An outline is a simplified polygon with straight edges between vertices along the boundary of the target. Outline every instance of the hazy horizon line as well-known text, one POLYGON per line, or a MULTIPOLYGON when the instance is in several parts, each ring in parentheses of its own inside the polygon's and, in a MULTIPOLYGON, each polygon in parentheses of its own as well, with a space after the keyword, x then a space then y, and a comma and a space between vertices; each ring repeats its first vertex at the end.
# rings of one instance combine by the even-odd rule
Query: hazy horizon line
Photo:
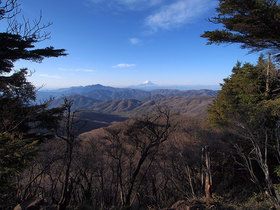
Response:
POLYGON ((44 85, 36 88, 40 90, 46 90, 65 89, 75 87, 84 87, 88 86, 99 85, 116 88, 126 88, 143 89, 147 88, 147 89, 151 88, 152 89, 156 89, 167 88, 174 89, 178 88, 180 89, 184 88, 189 89, 189 88, 206 89, 220 90, 221 88, 222 87, 218 84, 181 84, 163 85, 154 84, 151 86, 140 86, 144 84, 143 83, 135 85, 104 85, 100 83, 94 83, 96 84, 78 85, 73 85, 57 87, 44 87, 44 85))

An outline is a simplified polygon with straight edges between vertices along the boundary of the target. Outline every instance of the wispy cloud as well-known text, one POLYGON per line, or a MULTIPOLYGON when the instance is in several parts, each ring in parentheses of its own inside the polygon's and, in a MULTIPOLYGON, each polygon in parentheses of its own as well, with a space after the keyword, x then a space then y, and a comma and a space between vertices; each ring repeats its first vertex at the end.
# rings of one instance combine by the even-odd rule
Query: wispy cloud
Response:
POLYGON ((126 68, 135 67, 136 65, 135 64, 131 64, 121 63, 122 64, 118 64, 111 67, 114 68, 126 68))
POLYGON ((140 43, 142 41, 140 39, 136 38, 130 38, 129 40, 132 45, 136 45, 140 43))
POLYGON ((41 74, 39 76, 41 77, 53 79, 61 79, 61 77, 57 75, 41 74))
MULTIPOLYGON (((179 27, 192 21, 196 18, 200 17, 207 11, 217 6, 217 1, 215 0, 166 0, 87 0, 94 4, 98 4, 102 5, 102 8, 109 8, 115 11, 134 10, 145 10, 151 14, 147 16, 143 20, 144 25, 149 28, 149 31, 156 32, 161 29, 166 30, 179 27)), ((136 38, 131 38, 130 40, 131 44, 136 44, 138 43, 136 38)))
MULTIPOLYGON (((118 0, 116 1, 118 2, 125 5, 134 5, 145 4, 147 6, 154 6, 159 4, 163 2, 163 0, 118 0)), ((117 0, 115 0, 113 0, 115 1, 117 0)))
POLYGON ((96 71, 92 69, 82 68, 58 68, 58 70, 68 72, 85 72, 90 73, 96 71))
POLYGON ((121 9, 140 10, 141 10, 156 6, 162 3, 165 0, 87 0, 90 2, 96 4, 100 4, 102 3, 111 7, 121 9))
POLYGON ((191 21, 195 18, 201 15, 206 11, 211 8, 215 5, 213 0, 177 0, 177 1, 171 4, 163 6, 157 11, 153 14, 148 16, 145 20, 145 25, 147 26, 154 32, 158 31, 160 29, 164 29, 166 30, 181 26, 191 21))

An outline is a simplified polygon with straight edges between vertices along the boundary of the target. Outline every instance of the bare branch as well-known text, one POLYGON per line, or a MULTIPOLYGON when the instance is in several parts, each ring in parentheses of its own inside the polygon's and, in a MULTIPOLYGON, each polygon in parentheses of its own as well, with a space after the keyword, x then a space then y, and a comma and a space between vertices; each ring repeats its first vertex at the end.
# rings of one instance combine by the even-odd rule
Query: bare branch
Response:
POLYGON ((0 20, 5 19, 11 19, 13 18, 21 12, 20 8, 19 10, 20 4, 18 4, 17 0, 7 0, 6 3, 4 3, 0 0, 0 20))
POLYGON ((12 18, 8 19, 8 26, 6 32, 9 33, 13 34, 20 35, 26 40, 31 39, 36 40, 36 42, 40 42, 50 38, 50 32, 44 30, 52 25, 51 21, 46 24, 42 24, 42 11, 40 11, 40 15, 38 19, 34 19, 31 21, 23 16, 22 17, 22 21, 18 21, 16 18, 12 18))

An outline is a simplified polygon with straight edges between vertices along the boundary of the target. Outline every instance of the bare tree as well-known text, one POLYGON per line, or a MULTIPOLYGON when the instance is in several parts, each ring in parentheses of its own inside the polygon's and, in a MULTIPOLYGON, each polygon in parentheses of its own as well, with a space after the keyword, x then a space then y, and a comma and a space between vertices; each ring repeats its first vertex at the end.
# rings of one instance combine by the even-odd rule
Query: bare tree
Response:
POLYGON ((139 196, 140 191, 144 191, 148 187, 143 187, 144 183, 149 182, 153 185, 153 179, 147 178, 149 173, 152 177, 151 170, 153 164, 156 160, 156 156, 162 144, 167 140, 171 130, 170 119, 170 112, 166 109, 159 108, 155 114, 140 119, 132 120, 126 123, 126 125, 120 128, 105 128, 106 133, 102 140, 104 147, 104 155, 105 160, 108 164, 108 171, 110 174, 110 186, 108 183, 108 193, 111 195, 114 206, 130 207, 135 199, 139 196))
POLYGON ((127 193, 125 201, 125 206, 131 206, 132 199, 131 201, 133 191, 135 187, 136 180, 138 177, 142 166, 148 157, 153 157, 158 151, 159 147, 162 143, 166 141, 170 133, 170 114, 169 110, 163 110, 159 108, 157 114, 151 117, 147 117, 146 119, 142 120, 137 120, 127 131, 129 143, 133 145, 139 149, 140 155, 132 174, 130 181, 130 186, 127 193))
POLYGON ((19 4, 17 1, 18 0, 7 0, 4 2, 1 0, 0 3, 0 20, 5 19, 11 19, 15 17, 15 16, 21 12, 21 10, 19 8, 20 5, 19 4))
POLYGON ((20 8, 20 3, 19 5, 18 0, 8 0, 4 1, 0 0, 0 20, 5 20, 7 21, 7 25, 5 33, 16 35, 20 35, 23 39, 28 40, 32 40, 38 42, 45 40, 50 38, 50 32, 48 32, 44 29, 46 29, 53 24, 51 22, 45 23, 42 22, 42 11, 40 11, 40 14, 38 18, 32 20, 25 18, 24 14, 21 18, 19 16, 22 12, 20 8))
POLYGON ((64 98, 64 106, 66 110, 65 117, 63 121, 62 130, 61 128, 57 134, 58 138, 65 142, 66 150, 64 156, 64 160, 65 170, 63 175, 64 175, 62 183, 63 183, 62 190, 60 197, 58 202, 57 209, 60 210, 66 209, 70 202, 71 196, 73 189, 74 180, 71 176, 71 170, 73 158, 73 151, 77 138, 75 135, 75 121, 74 123, 75 112, 72 112, 71 108, 73 105, 73 100, 66 98, 64 98))
POLYGON ((270 198, 272 202, 275 206, 279 207, 280 203, 280 196, 279 192, 275 187, 273 183, 270 171, 269 160, 269 156, 273 156, 276 154, 278 162, 280 160, 279 151, 279 129, 277 126, 275 129, 275 136, 271 131, 265 124, 265 119, 263 126, 257 130, 253 130, 246 124, 239 122, 239 133, 246 141, 248 149, 244 150, 239 144, 235 144, 236 150, 240 160, 236 160, 236 163, 245 168, 249 172, 251 179, 251 181, 257 185, 261 192, 265 191, 264 193, 270 198), (261 182, 256 174, 256 173, 259 168, 264 175, 265 183, 265 187, 262 186, 261 182), (258 167, 253 166, 256 163, 258 167), (276 137, 276 140, 272 139, 276 137))

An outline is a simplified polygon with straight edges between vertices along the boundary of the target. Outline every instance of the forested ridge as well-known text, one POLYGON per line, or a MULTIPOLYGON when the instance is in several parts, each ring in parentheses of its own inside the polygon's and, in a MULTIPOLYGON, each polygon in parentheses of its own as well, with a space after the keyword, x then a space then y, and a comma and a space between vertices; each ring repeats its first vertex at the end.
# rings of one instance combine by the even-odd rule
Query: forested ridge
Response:
MULTIPOLYGON (((21 7, 16 0, 0 1, 0 21, 8 21, 7 28, 1 29, 0 40, 0 209, 178 209, 280 209, 280 203, 280 82, 279 65, 280 37, 279 33, 280 19, 280 4, 275 0, 219 0, 215 16, 208 21, 220 25, 224 28, 205 32, 202 37, 208 39, 208 44, 238 43, 243 48, 253 53, 260 53, 259 58, 255 63, 237 62, 229 76, 225 78, 216 97, 193 97, 184 98, 186 92, 161 90, 155 91, 155 99, 151 94, 137 90, 114 90, 109 87, 97 86, 108 91, 104 101, 99 100, 105 96, 98 91, 85 96, 79 95, 81 88, 76 88, 76 95, 62 97, 56 102, 52 97, 47 100, 36 101, 37 90, 27 79, 30 72, 27 68, 15 69, 15 62, 21 59, 41 63, 45 58, 66 56, 66 50, 52 47, 36 48, 36 44, 50 38, 50 34, 46 31, 51 24, 42 24, 41 17, 31 25, 25 18, 22 22, 15 21, 21 12, 21 7), (152 97, 142 101, 130 98, 136 93, 143 98, 152 97), (87 129, 97 124, 99 129, 87 129)), ((89 91, 97 87, 87 86, 89 91)))

